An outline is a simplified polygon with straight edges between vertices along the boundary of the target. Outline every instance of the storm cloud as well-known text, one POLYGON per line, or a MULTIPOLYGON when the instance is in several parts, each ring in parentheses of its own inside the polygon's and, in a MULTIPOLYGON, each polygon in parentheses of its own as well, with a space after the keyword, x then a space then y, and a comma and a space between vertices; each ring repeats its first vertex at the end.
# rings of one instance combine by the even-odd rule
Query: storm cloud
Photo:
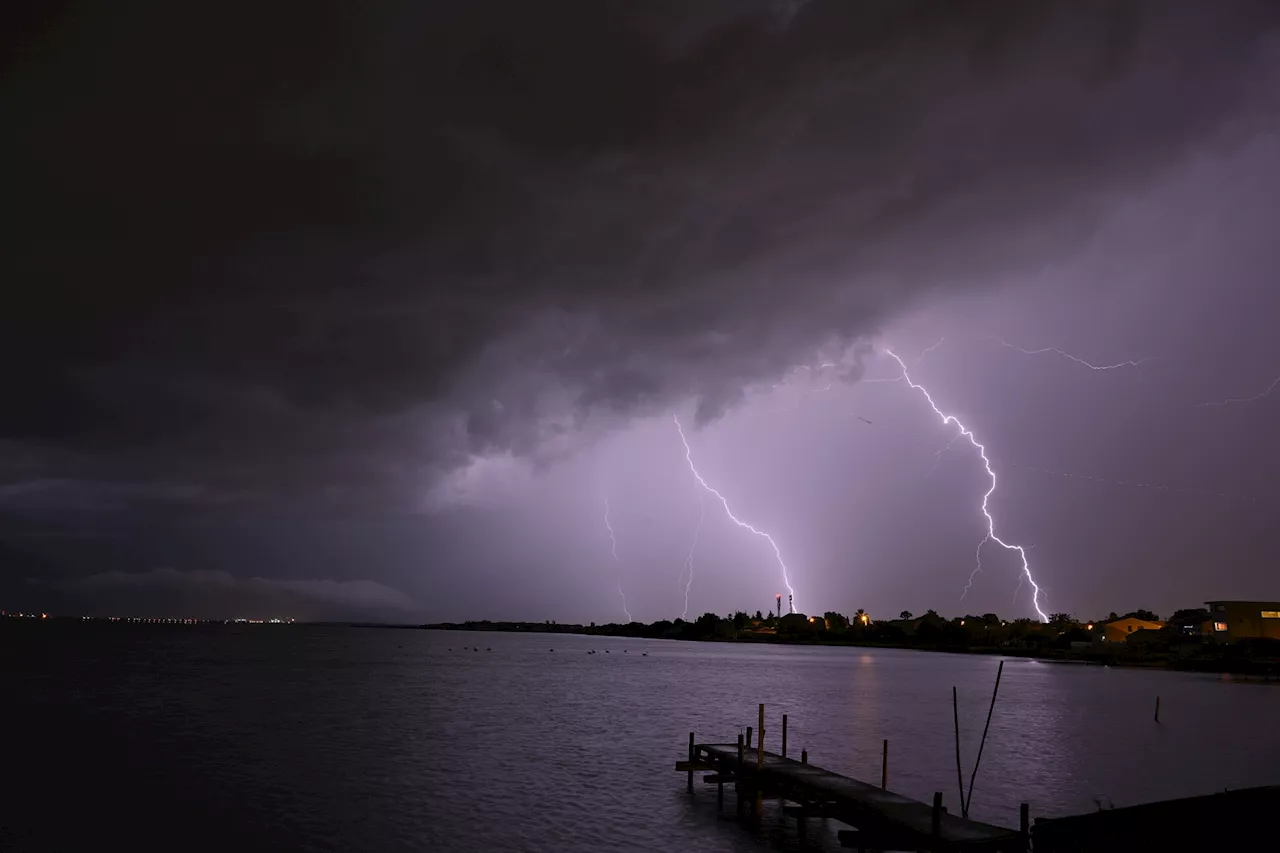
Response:
MULTIPOLYGON (((846 561, 845 529, 865 495, 883 488, 874 466, 934 452, 910 444, 920 412, 870 411, 859 429, 875 450, 843 448, 843 428, 808 426, 810 447, 846 456, 816 469, 781 452, 796 436, 727 422, 777 389, 858 388, 885 337, 920 350, 959 327, 1027 345, 1133 345, 1120 357, 1173 356, 1144 370, 1172 409, 1218 396, 1223 342, 1209 326, 1275 313, 1263 294, 1272 223, 1280 14, 1271 2, 792 2, 707 0, 248 5, 245 3, 45 4, 6 27, 0 148, 6 228, 0 236, 0 536, 81 576, 181 565, 192 571, 383 584, 441 615, 462 607, 514 616, 527 591, 578 590, 601 556, 583 524, 611 489, 622 523, 652 524, 652 565, 681 565, 695 504, 650 509, 690 482, 672 443, 669 414, 687 415, 697 456, 752 516, 784 527, 810 577, 836 578, 846 561), (619 493, 638 480, 648 504, 619 493), (1168 305, 1186 321, 1161 326, 1168 305)), ((1107 440, 1056 404, 1100 391, 1060 372, 1045 389, 962 342, 931 355, 928 378, 955 390, 1017 470, 1068 468, 1154 483, 1162 472, 1123 467, 1165 448, 1221 444, 1207 419, 1176 441, 1165 408, 1131 409, 1120 385, 1108 385, 1107 440), (1125 416, 1156 422, 1121 435, 1125 416)), ((1204 451, 1168 464, 1167 482, 1209 492, 1238 491, 1204 451)), ((868 535, 856 561, 909 559, 868 535)), ((974 489, 959 481, 937 501, 950 514, 974 489)), ((829 396, 814 412, 847 414, 848 397, 829 396)), ((966 527, 946 554, 973 552, 966 527)), ((773 580, 743 596, 771 600, 773 580)), ((402 613, 393 595, 367 604, 402 613)), ((1259 372, 1270 355, 1253 343, 1259 372)))
POLYGON ((209 489, 343 503, 416 500, 433 479, 483 453, 542 454, 627 418, 695 397, 704 422, 741 399, 742 390, 874 333, 889 319, 934 294, 988 286, 1013 272, 1050 266, 1082 245, 1111 201, 1137 190, 1204 147, 1230 145, 1261 120, 1273 55, 1268 4, 813 3, 626 3, 500 4, 340 6, 137 5, 125 10, 73 5, 28 37, 3 89, 9 218, 3 276, 11 285, 3 318, 4 438, 47 458, 40 474, 64 478, 167 477, 209 489))

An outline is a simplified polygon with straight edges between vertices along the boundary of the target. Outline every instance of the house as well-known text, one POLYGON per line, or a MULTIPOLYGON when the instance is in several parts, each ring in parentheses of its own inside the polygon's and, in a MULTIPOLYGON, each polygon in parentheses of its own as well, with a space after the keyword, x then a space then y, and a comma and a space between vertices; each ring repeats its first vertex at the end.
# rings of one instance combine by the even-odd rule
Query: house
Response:
POLYGON ((1148 648, 1157 647, 1169 647, 1171 644, 1169 635, 1159 630, 1145 629, 1140 629, 1128 634, 1123 641, 1128 646, 1148 648))
POLYGON ((1147 621, 1131 617, 1127 617, 1099 625, 1095 633, 1095 639, 1102 642, 1125 643, 1131 633, 1144 630, 1157 631, 1163 628, 1166 623, 1147 621))
POLYGON ((1280 602, 1240 601, 1211 601, 1205 603, 1210 613, 1209 636, 1221 641, 1230 642, 1247 638, 1267 638, 1280 639, 1280 602))

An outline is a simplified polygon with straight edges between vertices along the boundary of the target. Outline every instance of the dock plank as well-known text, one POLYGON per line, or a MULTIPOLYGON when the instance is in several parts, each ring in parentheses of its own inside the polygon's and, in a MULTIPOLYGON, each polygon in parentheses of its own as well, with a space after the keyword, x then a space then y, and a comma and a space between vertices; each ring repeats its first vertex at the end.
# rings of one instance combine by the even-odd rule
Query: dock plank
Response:
POLYGON ((938 838, 932 835, 933 811, 931 806, 894 792, 816 766, 765 751, 762 768, 756 771, 757 753, 752 749, 744 755, 743 767, 738 768, 738 745, 734 744, 698 744, 694 753, 725 770, 737 772, 747 784, 756 784, 797 800, 822 802, 824 811, 863 831, 926 840, 947 849, 1012 851, 1025 848, 1025 838, 1017 831, 948 814, 942 815, 938 838))

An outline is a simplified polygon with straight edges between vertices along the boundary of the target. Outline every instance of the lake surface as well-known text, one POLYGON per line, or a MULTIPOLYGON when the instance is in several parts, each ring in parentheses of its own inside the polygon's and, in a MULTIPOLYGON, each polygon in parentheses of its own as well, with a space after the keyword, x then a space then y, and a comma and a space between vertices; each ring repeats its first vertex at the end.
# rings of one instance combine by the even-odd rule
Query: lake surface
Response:
MULTIPOLYGON (((789 714, 789 749, 824 767, 878 782, 883 738, 890 739, 890 788, 925 801, 940 790, 953 813, 958 807, 950 688, 958 687, 966 785, 981 734, 999 659, 992 657, 846 648, 708 644, 584 637, 283 626, 143 627, 25 625, 0 630, 6 712, 4 757, 7 781, 20 783, 0 814, 0 847, 18 850, 78 849, 115 840, 139 849, 558 851, 693 849, 710 851, 831 850, 837 825, 812 821, 805 839, 771 807, 758 829, 717 817, 714 786, 689 797, 672 763, 684 757, 690 730, 704 740, 733 741, 766 702, 769 749, 779 747, 781 713, 789 714)), ((1280 782, 1280 687, 1191 674, 1011 660, 1007 662, 973 798, 972 817, 1015 827, 1019 802, 1029 802, 1033 818, 1094 810, 1096 799, 1119 805, 1280 782), (1156 695, 1161 696, 1161 724, 1152 721, 1156 695)))

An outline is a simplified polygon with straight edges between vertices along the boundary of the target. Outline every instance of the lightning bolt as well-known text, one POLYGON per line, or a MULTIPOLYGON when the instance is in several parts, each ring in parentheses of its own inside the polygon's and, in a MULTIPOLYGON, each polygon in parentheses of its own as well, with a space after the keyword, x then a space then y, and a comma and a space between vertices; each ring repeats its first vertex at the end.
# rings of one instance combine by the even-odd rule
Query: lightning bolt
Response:
POLYGON ((604 500, 604 520, 610 539, 612 556, 618 567, 619 578, 618 583, 618 591, 622 600, 622 606, 627 618, 628 623, 634 621, 627 606, 626 596, 622 586, 621 578, 622 566, 617 550, 616 536, 610 521, 610 508, 607 494, 604 500))
POLYGON ((1265 390, 1260 393, 1248 397, 1238 398, 1233 398, 1217 401, 1206 402, 1198 404, 1198 407, 1221 407, 1241 403, 1253 402, 1264 398, 1270 395, 1280 384, 1280 376, 1277 376, 1265 390))
POLYGON ((915 364, 917 366, 933 351, 940 347, 945 341, 945 337, 941 337, 938 341, 921 352, 920 356, 916 359, 915 364))
POLYGON ((691 449, 677 415, 673 415, 673 419, 685 450, 685 455, 690 471, 701 486, 719 500, 728 516, 735 524, 768 541, 774 552, 778 563, 782 571, 784 582, 790 594, 794 600, 794 591, 789 580, 789 573, 778 546, 771 535, 737 518, 733 513, 725 497, 718 491, 709 485, 697 470, 691 456, 691 449))
POLYGON ((700 530, 705 518, 705 501, 700 491, 699 493, 700 514, 697 524, 694 529, 692 542, 678 581, 678 586, 683 579, 684 608, 681 618, 687 620, 689 590, 691 586, 693 573, 693 557, 699 538, 700 530), (687 571, 687 580, 684 579, 687 571))
POLYGON ((935 459, 934 463, 926 474, 924 479, 927 479, 936 471, 940 464, 942 454, 949 450, 963 435, 958 433, 949 443, 935 452, 935 459))
MULTIPOLYGON (((1043 622, 1048 622, 1048 616, 1040 607, 1039 598, 1041 591, 1032 576, 1025 548, 1005 541, 996 535, 994 519, 989 510, 989 501, 997 486, 997 479, 984 445, 977 440, 972 431, 953 415, 945 413, 938 407, 928 390, 911 379, 906 363, 892 351, 885 349, 886 353, 898 363, 902 371, 902 377, 912 389, 919 391, 945 425, 955 425, 961 433, 978 452, 990 481, 990 486, 984 494, 980 509, 987 522, 987 534, 978 546, 978 555, 987 541, 994 541, 1002 547, 1019 555, 1022 566, 1022 573, 1033 588, 1033 606, 1043 622)), ((973 578, 981 569, 980 558, 979 563, 970 577, 970 586, 973 578)))
POLYGON ((1054 347, 1045 347, 1032 350, 1014 345, 994 336, 990 336, 990 339, 1007 348, 1029 355, 1038 355, 1046 353, 1053 353, 1095 371, 1108 371, 1127 367, 1138 368, 1143 364, 1155 359, 1149 358, 1135 360, 1128 360, 1112 364, 1095 364, 1058 348, 1054 347))

